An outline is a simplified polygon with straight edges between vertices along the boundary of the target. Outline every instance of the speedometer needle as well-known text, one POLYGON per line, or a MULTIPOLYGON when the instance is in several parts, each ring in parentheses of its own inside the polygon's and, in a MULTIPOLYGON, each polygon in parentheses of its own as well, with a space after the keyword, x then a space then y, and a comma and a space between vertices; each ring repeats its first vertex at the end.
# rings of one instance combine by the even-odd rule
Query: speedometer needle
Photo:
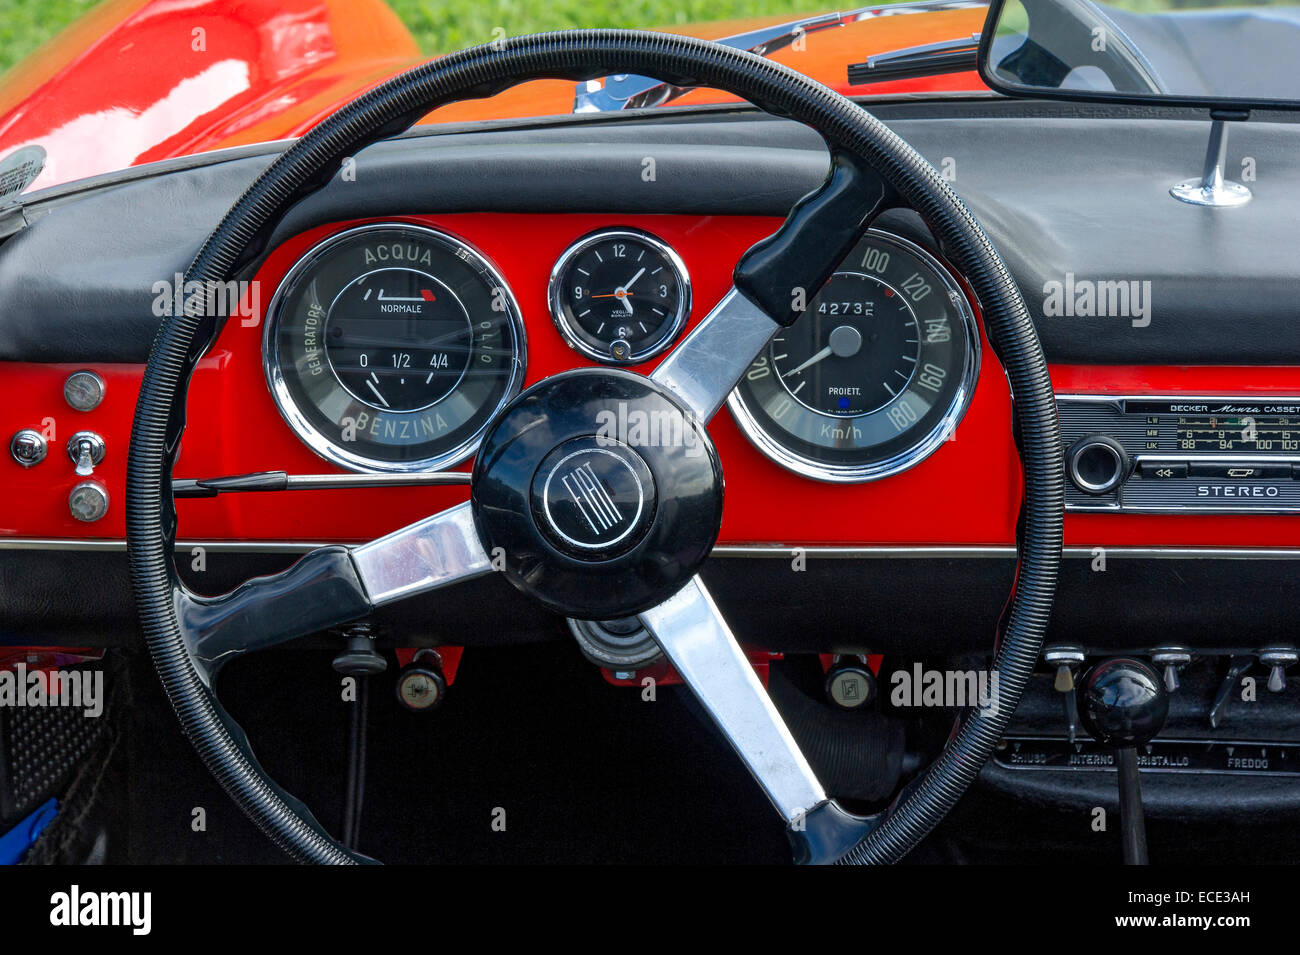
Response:
POLYGON ((832 355, 834 353, 832 348, 828 345, 819 351, 782 377, 785 377, 800 373, 809 367, 832 355))

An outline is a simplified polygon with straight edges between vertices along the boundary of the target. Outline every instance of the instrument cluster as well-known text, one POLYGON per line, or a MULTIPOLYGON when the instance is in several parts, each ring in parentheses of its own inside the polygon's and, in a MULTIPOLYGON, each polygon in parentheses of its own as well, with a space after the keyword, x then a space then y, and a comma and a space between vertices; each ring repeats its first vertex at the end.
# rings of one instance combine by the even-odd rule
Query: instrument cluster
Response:
MULTIPOLYGON (((525 380, 527 341, 523 313, 502 272, 477 249, 446 231, 403 222, 353 226, 316 244, 291 267, 271 299, 264 336, 263 361, 267 384, 285 421, 314 452, 339 466, 361 472, 413 472, 439 469, 463 462, 475 452, 490 422, 519 393, 525 380)), ((802 476, 835 483, 871 481, 904 471, 928 457, 952 432, 970 401, 979 366, 979 335, 972 310, 956 278, 931 253, 900 237, 872 229, 850 253, 793 326, 778 333, 750 368, 728 401, 731 413, 754 446, 774 462, 802 476)), ((577 236, 550 269, 546 298, 555 333, 584 359, 611 365, 635 365, 660 356, 678 342, 692 315, 691 279, 682 257, 666 242, 644 229, 613 227, 577 236)))

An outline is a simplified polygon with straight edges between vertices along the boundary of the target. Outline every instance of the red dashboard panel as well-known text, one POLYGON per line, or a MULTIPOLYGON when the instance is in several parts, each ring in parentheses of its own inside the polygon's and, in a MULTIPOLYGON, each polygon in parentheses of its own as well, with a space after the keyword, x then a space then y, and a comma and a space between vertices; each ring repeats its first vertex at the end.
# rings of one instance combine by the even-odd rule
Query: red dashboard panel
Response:
MULTIPOLYGON (((756 451, 723 410, 711 427, 728 480, 721 543, 844 544, 1010 544, 1019 500, 1019 470, 1010 436, 1010 402, 1002 370, 985 342, 983 366, 970 408, 952 440, 911 471, 866 485, 826 485, 787 472, 756 451)), ((142 370, 140 366, 94 366, 108 384, 104 403, 89 413, 74 412, 62 398, 62 381, 80 366, 16 364, 5 368, 0 432, 7 436, 26 426, 50 433, 50 453, 43 463, 25 470, 9 459, 0 465, 0 535, 25 538, 123 538, 125 468, 133 408, 142 370), (67 494, 79 480, 63 447, 73 431, 91 429, 104 436, 108 451, 95 476, 106 484, 112 501, 106 518, 89 525, 69 515, 67 494)), ((527 384, 588 361, 566 345, 550 320, 546 297, 550 267, 575 239, 600 227, 629 226, 651 231, 679 251, 693 283, 692 326, 729 289, 731 270, 743 250, 778 227, 779 219, 740 217, 460 214, 406 218, 456 235, 476 247, 501 270, 521 306, 528 332, 527 384)), ((319 473, 338 470, 305 447, 281 419, 264 381, 261 324, 232 319, 194 375, 189 402, 189 422, 175 476, 204 477, 267 470, 319 473)), ((468 490, 462 487, 313 491, 235 495, 178 502, 181 539, 269 541, 357 541, 370 539, 465 499, 468 490)), ((1142 545, 1289 546, 1300 527, 1300 518, 1283 516, 1069 515, 1066 545, 1142 545)), ((1300 394, 1300 368, 1056 367, 1052 372, 1058 392, 1300 394)), ((312 245, 353 223, 339 223, 293 238, 275 251, 257 276, 257 296, 263 311, 288 268, 312 245)), ((635 370, 651 371, 653 359, 635 370)))

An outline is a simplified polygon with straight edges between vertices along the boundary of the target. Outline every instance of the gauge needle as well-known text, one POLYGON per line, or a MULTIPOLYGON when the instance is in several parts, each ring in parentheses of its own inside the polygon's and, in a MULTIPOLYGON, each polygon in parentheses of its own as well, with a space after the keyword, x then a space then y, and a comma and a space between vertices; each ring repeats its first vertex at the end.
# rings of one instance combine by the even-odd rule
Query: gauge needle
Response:
POLYGON ((832 348, 828 345, 819 351, 782 377, 787 377, 801 372, 820 361, 830 356, 834 353, 832 348))
POLYGON ((366 384, 379 401, 386 407, 389 407, 389 404, 376 387, 373 380, 376 375, 372 372, 369 378, 365 380, 366 384))

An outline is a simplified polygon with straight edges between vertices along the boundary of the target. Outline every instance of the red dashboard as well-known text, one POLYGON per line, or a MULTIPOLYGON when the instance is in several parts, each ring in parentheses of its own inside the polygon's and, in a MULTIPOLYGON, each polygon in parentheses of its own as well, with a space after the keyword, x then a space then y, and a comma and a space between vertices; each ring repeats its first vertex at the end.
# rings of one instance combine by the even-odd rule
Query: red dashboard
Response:
MULTIPOLYGON (((985 341, 984 358, 971 404, 952 439, 910 471, 866 484, 828 485, 791 473, 761 455, 724 410, 710 427, 727 475, 726 509, 719 543, 1004 545, 1012 543, 1019 498, 1019 470, 1010 432, 1009 396, 1002 370, 985 341)), ((32 427, 44 433, 52 449, 45 461, 27 470, 8 462, 0 502, 0 533, 8 537, 122 540, 125 535, 123 497, 128 443, 141 365, 91 366, 107 383, 104 402, 85 414, 69 408, 62 391, 66 376, 84 366, 16 363, 7 368, 5 434, 32 427), (108 514, 96 523, 84 524, 69 515, 68 493, 80 479, 62 448, 71 434, 87 428, 103 436, 108 451, 95 473, 110 495, 108 514)), ((732 267, 745 249, 777 228, 779 219, 750 217, 458 214, 407 217, 404 221, 431 226, 465 240, 498 267, 518 301, 527 330, 527 385, 563 370, 591 363, 564 343, 548 313, 547 282, 553 262, 580 236, 604 227, 625 226, 652 232, 676 249, 693 279, 692 326, 730 288, 732 267)), ((189 421, 175 476, 206 477, 268 470, 313 474, 339 470, 308 449, 283 421, 267 388, 262 362, 263 326, 232 319, 195 374, 189 400, 189 421)), ((371 539, 465 499, 465 487, 340 490, 234 495, 178 502, 180 540, 351 542, 371 539)), ((1297 520, 1286 516, 1069 514, 1066 525, 1066 546, 1165 546, 1274 547, 1292 544, 1297 520)), ((1057 392, 1133 394, 1300 394, 1300 368, 1057 366, 1051 368, 1057 392)), ((318 228, 285 242, 271 254, 256 278, 263 309, 287 271, 310 247, 356 222, 318 228)), ((648 374, 658 358, 634 368, 648 374)))

